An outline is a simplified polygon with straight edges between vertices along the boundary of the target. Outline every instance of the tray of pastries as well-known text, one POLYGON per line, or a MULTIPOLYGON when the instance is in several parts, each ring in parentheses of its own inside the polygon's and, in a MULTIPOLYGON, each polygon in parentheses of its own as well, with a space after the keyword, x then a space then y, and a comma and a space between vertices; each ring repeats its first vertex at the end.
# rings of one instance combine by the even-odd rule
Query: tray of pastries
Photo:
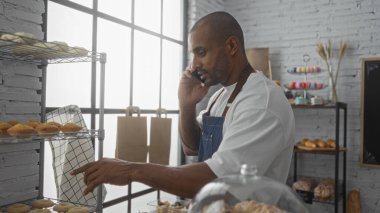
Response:
POLYGON ((0 212, 13 213, 56 213, 54 212, 63 213, 89 213, 95 211, 95 207, 87 206, 80 204, 55 200, 47 198, 39 199, 29 201, 14 203, 0 208, 0 212))
POLYGON ((37 121, 32 120, 27 122, 9 121, 0 121, 0 142, 13 142, 19 140, 48 139, 62 139, 72 137, 88 137, 88 135, 92 135, 96 132, 86 130, 76 123, 70 122, 62 124, 55 122, 48 122, 44 123, 37 121))
POLYGON ((303 138, 296 144, 296 147, 303 150, 316 151, 332 151, 336 149, 336 141, 332 139, 330 139, 324 140, 319 138, 315 139, 303 138))
POLYGON ((334 179, 328 178, 326 178, 318 180, 314 178, 306 177, 301 177, 301 178, 292 184, 292 189, 296 191, 306 203, 311 203, 314 201, 327 202, 333 200, 335 197, 335 183, 334 179))

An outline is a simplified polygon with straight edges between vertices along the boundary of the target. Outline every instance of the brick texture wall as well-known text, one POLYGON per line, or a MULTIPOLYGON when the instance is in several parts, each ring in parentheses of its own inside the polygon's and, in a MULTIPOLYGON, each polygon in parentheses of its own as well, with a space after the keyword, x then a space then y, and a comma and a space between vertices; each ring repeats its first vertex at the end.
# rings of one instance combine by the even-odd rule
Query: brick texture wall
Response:
MULTIPOLYGON (((17 121, 40 120, 41 106, 41 94, 40 96, 42 71, 35 65, 19 62, 0 60, 0 121, 17 120, 17 121)), ((37 191, 39 176, 39 165, 38 167, 39 155, 38 151, 39 147, 39 142, 29 142, 31 143, 13 144, 0 144, 0 206, 10 203, 32 198, 38 195, 37 191)), ((25 32, 33 34, 37 39, 43 39, 42 25, 42 14, 45 9, 43 0, 0 0, 0 31, 13 33, 18 32, 25 32)))
MULTIPOLYGON (((337 89, 339 100, 348 103, 348 117, 347 190, 360 189, 363 212, 380 212, 380 196, 379 192, 380 184, 380 170, 361 166, 359 161, 360 143, 360 122, 361 58, 380 55, 380 1, 372 0, 308 0, 304 1, 292 0, 268 0, 264 1, 254 0, 225 0, 223 1, 192 1, 189 10, 189 26, 190 28, 196 19, 210 12, 217 10, 225 10, 235 16, 242 26, 245 37, 246 48, 259 47, 269 47, 273 74, 273 78, 280 80, 284 84, 291 81, 302 80, 303 76, 291 75, 286 72, 287 67, 304 66, 303 55, 308 54, 311 59, 308 65, 322 66, 323 73, 307 76, 312 80, 317 79, 328 84, 328 78, 325 65, 316 52, 316 43, 320 41, 325 42, 329 39, 333 40, 334 49, 338 51, 340 39, 347 40, 349 47, 348 52, 342 63, 337 89)), ((309 110, 295 109, 297 140, 305 137, 314 138, 335 138, 335 110, 309 110)), ((312 155, 304 155, 300 158, 299 169, 300 173, 311 176, 324 177, 334 176, 334 162, 332 156, 312 155)), ((333 206, 321 204, 307 205, 311 212, 334 212, 333 206)), ((325 98, 329 97, 329 88, 314 93, 325 98)))

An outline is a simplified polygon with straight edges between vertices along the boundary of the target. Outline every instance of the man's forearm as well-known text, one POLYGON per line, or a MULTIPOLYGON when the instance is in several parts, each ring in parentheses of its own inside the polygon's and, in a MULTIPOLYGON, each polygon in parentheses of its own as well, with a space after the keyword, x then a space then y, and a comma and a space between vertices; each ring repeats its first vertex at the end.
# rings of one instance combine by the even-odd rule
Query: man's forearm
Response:
POLYGON ((180 110, 180 122, 179 129, 182 142, 183 143, 185 148, 184 151, 187 149, 190 152, 197 153, 199 144, 200 133, 200 129, 196 119, 195 105, 191 107, 181 107, 180 110))
POLYGON ((134 171, 138 171, 131 177, 132 181, 140 182, 150 186, 178 196, 189 198, 193 198, 198 191, 206 184, 216 178, 215 174, 211 170, 206 163, 196 163, 182 166, 178 167, 172 167, 155 164, 141 164, 137 163, 133 165, 134 171))

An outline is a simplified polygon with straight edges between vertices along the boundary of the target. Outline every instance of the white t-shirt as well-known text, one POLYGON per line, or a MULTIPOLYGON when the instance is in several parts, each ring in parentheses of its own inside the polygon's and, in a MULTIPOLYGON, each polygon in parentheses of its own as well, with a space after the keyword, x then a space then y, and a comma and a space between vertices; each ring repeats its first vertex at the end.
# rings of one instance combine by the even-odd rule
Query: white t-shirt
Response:
MULTIPOLYGON (((211 158, 205 161, 217 177, 238 173, 242 164, 256 165, 258 170, 258 175, 269 177, 284 183, 288 175, 295 141, 295 125, 293 111, 281 88, 268 79, 260 72, 256 72, 251 74, 230 107, 225 117, 223 128, 223 138, 218 149, 211 158)), ((221 116, 226 105, 227 101, 236 85, 236 84, 222 88, 218 91, 210 98, 207 109, 200 112, 197 120, 202 127, 202 114, 205 113, 222 89, 223 91, 211 109, 210 116, 221 116)))

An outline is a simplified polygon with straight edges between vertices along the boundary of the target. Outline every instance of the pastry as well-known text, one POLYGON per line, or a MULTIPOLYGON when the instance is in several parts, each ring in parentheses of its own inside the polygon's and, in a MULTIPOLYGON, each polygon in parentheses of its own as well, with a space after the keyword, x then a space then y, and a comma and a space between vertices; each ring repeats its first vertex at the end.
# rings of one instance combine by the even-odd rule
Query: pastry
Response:
POLYGON ((53 121, 48 122, 46 124, 57 126, 59 129, 63 126, 61 124, 53 121))
POLYGON ((307 147, 312 148, 316 148, 317 146, 315 142, 310 140, 306 141, 305 140, 304 146, 307 147))
POLYGON ((57 212, 66 212, 70 209, 74 207, 75 207, 75 205, 71 203, 69 203, 65 202, 67 203, 62 203, 58 204, 53 207, 53 210, 57 212))
POLYGON ((38 199, 40 200, 36 200, 31 203, 32 207, 37 209, 41 209, 50 207, 54 205, 55 203, 49 199, 38 199))
POLYGON ((72 47, 74 48, 69 48, 69 52, 75 55, 75 56, 79 56, 79 57, 83 56, 87 56, 88 52, 89 51, 82 47, 72 47))
POLYGON ((73 132, 77 132, 81 130, 82 128, 82 127, 74 123, 67 123, 61 127, 60 130, 65 133, 73 132))
POLYGON ((68 43, 58 41, 54 41, 50 43, 52 43, 55 44, 58 49, 64 51, 68 51, 69 47, 67 44, 68 43))
POLYGON ((0 135, 5 135, 9 134, 7 132, 8 129, 12 127, 12 125, 7 122, 0 122, 0 135))
POLYGON ((67 213, 89 213, 90 209, 89 211, 89 208, 85 207, 74 207, 70 209, 67 213))
POLYGON ((20 123, 21 122, 15 121, 8 121, 9 124, 13 126, 20 123))
POLYGON ((255 207, 257 203, 257 202, 252 200, 250 201, 243 201, 236 204, 235 205, 233 208, 233 212, 252 212, 255 207))
POLYGON ((19 203, 14 203, 16 204, 9 205, 6 210, 7 213, 27 213, 29 210, 30 208, 31 207, 25 204, 19 203))
POLYGON ((57 126, 48 124, 39 124, 35 129, 38 133, 39 134, 54 134, 59 132, 59 128, 57 126))
POLYGON ((34 209, 28 212, 29 213, 50 213, 52 212, 48 209, 34 209))
POLYGON ((23 124, 16 124, 7 130, 7 133, 12 136, 23 136, 32 135, 36 133, 36 130, 33 128, 27 125, 23 124))
POLYGON ((314 184, 312 179, 310 178, 301 178, 301 179, 293 183, 292 188, 295 190, 308 191, 312 191, 313 187, 314 184))
POLYGON ((263 203, 257 203, 253 209, 253 211, 247 211, 243 213, 286 213, 286 212, 276 207, 276 206, 263 203))
POLYGON ((314 192, 314 196, 316 199, 323 200, 329 200, 334 198, 335 189, 335 183, 333 179, 326 179, 322 181, 315 187, 314 192))
POLYGON ((330 139, 326 141, 328 147, 332 148, 336 148, 336 144, 335 140, 330 139))
POLYGON ((326 148, 327 146, 327 145, 323 140, 319 139, 315 139, 315 142, 318 148, 326 148))
POLYGON ((35 128, 42 123, 38 121, 27 121, 29 122, 25 122, 24 124, 29 126, 33 128, 35 128))

